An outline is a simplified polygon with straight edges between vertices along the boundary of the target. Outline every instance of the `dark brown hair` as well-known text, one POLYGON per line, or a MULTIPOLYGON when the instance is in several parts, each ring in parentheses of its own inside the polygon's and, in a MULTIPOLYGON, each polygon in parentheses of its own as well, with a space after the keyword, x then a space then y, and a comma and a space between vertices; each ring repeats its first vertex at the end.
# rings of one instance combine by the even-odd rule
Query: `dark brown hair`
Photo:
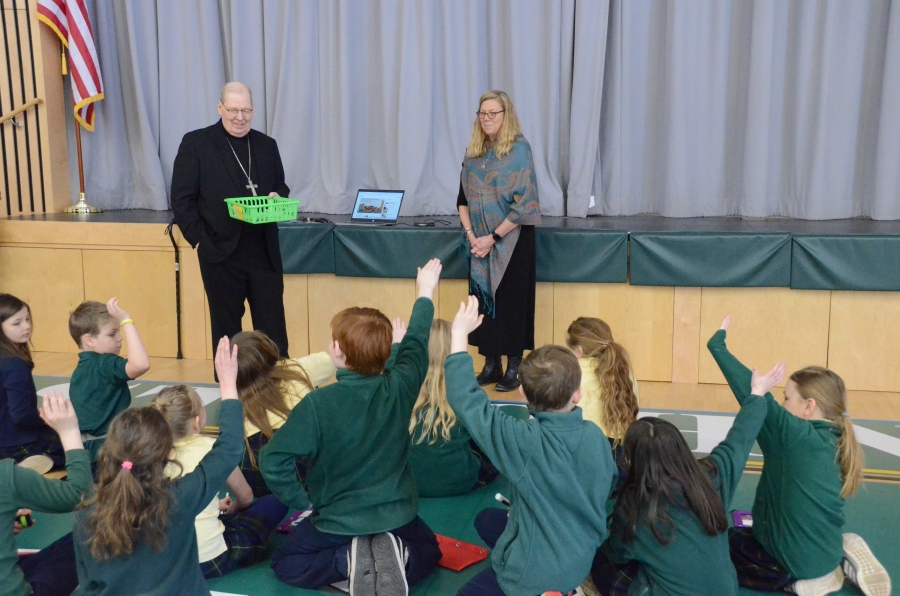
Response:
MULTIPOLYGON (((30 369, 34 369, 34 363, 28 343, 22 344, 18 344, 14 343, 7 338, 4 333, 0 332, 0 358, 18 358, 24 361, 30 369)), ((28 309, 29 317, 31 314, 31 309, 25 302, 10 294, 0 293, 0 325, 4 322, 18 313, 24 308, 28 309)))
POLYGON ((603 424, 614 439, 614 445, 618 443, 629 427, 637 418, 639 411, 638 399, 635 393, 633 374, 629 356, 624 347, 614 341, 610 326, 600 318, 580 317, 571 323, 566 334, 566 344, 570 349, 581 348, 585 358, 590 358, 601 389, 599 398, 603 424))
POLYGON ((89 300, 81 303, 75 310, 70 313, 69 322, 69 332, 78 347, 82 349, 81 339, 84 334, 88 334, 92 336, 96 336, 100 333, 101 327, 108 323, 112 318, 105 304, 95 301, 89 300))
MULTIPOLYGON (((261 331, 239 332, 232 338, 232 345, 238 346, 238 366, 237 385, 239 397, 244 406, 244 418, 258 428, 266 439, 271 439, 275 432, 269 420, 268 413, 273 412, 287 419, 291 411, 285 401, 282 389, 284 382, 300 382, 310 390, 314 389, 313 384, 305 370, 292 360, 281 357, 277 345, 261 331)), ((246 436, 245 441, 251 463, 255 468, 257 464, 246 436)))
POLYGON ((797 371, 790 375, 789 379, 795 383, 798 392, 803 399, 813 399, 828 420, 841 428, 841 435, 838 441, 836 459, 841 467, 842 485, 841 497, 846 498, 855 493, 862 478, 864 463, 864 455, 856 437, 852 421, 849 415, 847 406, 848 398, 844 383, 841 377, 829 369, 817 366, 811 366, 797 371))
POLYGON ((392 324, 384 314, 373 308, 352 307, 343 310, 334 316, 331 322, 332 336, 333 341, 337 341, 344 356, 347 368, 362 375, 374 375, 382 373, 386 362, 390 355, 392 339, 392 324))
POLYGON ((577 360, 571 351, 561 346, 547 345, 531 352, 522 362, 519 373, 524 392, 532 410, 537 412, 559 410, 565 407, 581 384, 581 370, 577 360))
POLYGON ((144 407, 125 410, 112 421, 105 444, 99 451, 97 493, 84 506, 94 505, 87 522, 88 544, 92 557, 100 561, 108 561, 123 555, 130 555, 140 542, 146 544, 159 553, 165 548, 169 508, 172 500, 171 482, 164 472, 173 446, 172 430, 159 410, 144 407), (131 469, 122 466, 124 462, 131 462, 131 469))
POLYGON ((667 545, 675 538, 676 528, 668 509, 672 507, 692 510, 708 535, 715 536, 727 530, 728 526, 724 505, 709 476, 717 472, 714 462, 708 458, 698 462, 681 434, 673 424, 659 418, 645 417, 634 422, 626 433, 623 444, 624 454, 630 468, 616 504, 616 511, 625 519, 624 542, 629 543, 633 541, 639 525, 646 525, 660 544, 667 545))

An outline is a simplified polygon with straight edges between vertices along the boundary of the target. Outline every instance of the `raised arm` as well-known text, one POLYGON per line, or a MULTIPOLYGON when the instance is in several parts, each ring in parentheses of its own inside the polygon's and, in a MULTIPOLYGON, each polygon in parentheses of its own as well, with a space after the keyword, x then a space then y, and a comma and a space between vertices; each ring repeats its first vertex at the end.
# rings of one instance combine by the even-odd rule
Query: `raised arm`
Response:
POLYGON ((392 382, 398 382, 404 385, 402 394, 408 402, 408 407, 412 408, 428 370, 428 345, 434 312, 432 297, 437 286, 442 268, 440 260, 435 258, 418 269, 416 282, 417 290, 417 299, 414 305, 408 328, 401 340, 391 367, 392 382))
POLYGON ((113 297, 107 303, 107 309, 109 313, 120 325, 122 334, 128 345, 128 357, 125 371, 130 379, 135 379, 146 373, 150 367, 149 356, 131 316, 119 306, 117 298, 113 297))
POLYGON ((14 496, 13 501, 20 507, 54 513, 71 512, 84 496, 92 491, 93 485, 88 452, 84 450, 74 408, 69 400, 57 392, 50 392, 43 397, 43 405, 40 412, 41 418, 59 434, 62 445, 66 453, 67 481, 50 480, 31 470, 12 465, 12 486, 8 488, 14 496))
POLYGON ((712 336, 707 345, 708 349, 718 365, 737 400, 742 404, 745 398, 750 394, 751 371, 737 360, 728 350, 725 342, 727 330, 731 322, 731 315, 727 314, 719 330, 712 336))
POLYGON ((480 325, 483 315, 478 315, 478 302, 474 296, 469 296, 467 302, 462 304, 451 326, 451 353, 445 363, 445 376, 448 401, 462 424, 476 443, 497 468, 514 484, 522 477, 531 450, 529 436, 533 431, 528 423, 508 415, 491 405, 487 395, 477 384, 472 359, 466 350, 468 334, 480 325))

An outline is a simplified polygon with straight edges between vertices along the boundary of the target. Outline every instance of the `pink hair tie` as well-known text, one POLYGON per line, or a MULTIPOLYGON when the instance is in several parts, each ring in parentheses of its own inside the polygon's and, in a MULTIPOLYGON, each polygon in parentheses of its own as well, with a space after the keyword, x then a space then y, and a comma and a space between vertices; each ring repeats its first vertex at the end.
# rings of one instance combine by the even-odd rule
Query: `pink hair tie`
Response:
POLYGON ((133 466, 133 463, 129 461, 124 461, 121 465, 122 469, 132 470, 133 466))

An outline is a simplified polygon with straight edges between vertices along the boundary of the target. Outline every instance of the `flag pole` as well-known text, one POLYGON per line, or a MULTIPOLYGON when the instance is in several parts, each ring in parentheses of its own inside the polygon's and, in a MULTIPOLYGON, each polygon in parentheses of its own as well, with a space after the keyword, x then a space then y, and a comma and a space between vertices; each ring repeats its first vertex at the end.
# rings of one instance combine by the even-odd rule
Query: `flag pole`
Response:
POLYGON ((77 152, 77 162, 78 168, 80 189, 78 203, 64 209, 64 213, 77 213, 81 214, 98 213, 103 212, 102 208, 88 204, 86 198, 84 178, 81 139, 81 125, 77 118, 75 120, 75 132, 77 152))

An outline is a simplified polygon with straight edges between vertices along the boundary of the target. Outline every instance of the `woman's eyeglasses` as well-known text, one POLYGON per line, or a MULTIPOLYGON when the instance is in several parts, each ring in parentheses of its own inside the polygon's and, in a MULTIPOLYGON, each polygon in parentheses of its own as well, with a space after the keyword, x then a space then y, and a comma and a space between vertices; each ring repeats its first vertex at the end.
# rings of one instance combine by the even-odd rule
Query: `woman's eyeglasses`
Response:
POLYGON ((498 114, 505 112, 505 110, 498 111, 490 112, 480 111, 476 112, 476 116, 480 119, 494 120, 498 114))

